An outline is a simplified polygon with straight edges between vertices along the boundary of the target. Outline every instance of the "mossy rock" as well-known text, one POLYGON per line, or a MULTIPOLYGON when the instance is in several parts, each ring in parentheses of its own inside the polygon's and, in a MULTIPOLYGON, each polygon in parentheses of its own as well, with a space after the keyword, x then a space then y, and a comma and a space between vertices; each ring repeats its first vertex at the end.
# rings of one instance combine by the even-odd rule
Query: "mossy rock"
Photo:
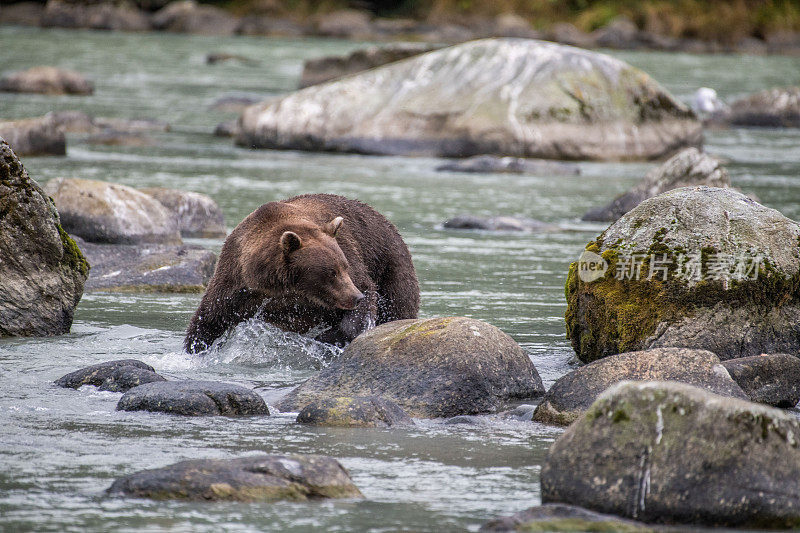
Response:
POLYGON ((289 393, 278 406, 285 411, 299 410, 315 401, 338 397, 379 396, 397 404, 411 416, 424 418, 445 417, 496 412, 506 401, 538 397, 544 392, 540 377, 530 359, 516 342, 497 328, 481 321, 462 317, 444 317, 427 319, 395 321, 383 324, 358 336, 330 366, 289 393))
POLYGON ((587 251, 600 255, 607 266, 602 276, 592 280, 581 267, 588 263, 579 261, 570 266, 565 287, 568 308, 565 315, 567 334, 580 360, 586 362, 622 352, 673 346, 711 350, 723 360, 766 353, 800 352, 800 225, 782 215, 731 189, 704 187, 688 187, 675 189, 644 201, 621 218, 585 247, 587 251), (632 263, 640 268, 638 277, 632 263))
POLYGON ((298 415, 297 422, 310 425, 338 427, 371 427, 384 428, 398 426, 414 426, 413 420, 395 403, 376 396, 342 397, 321 399, 310 403, 303 408, 298 415))
POLYGON ((184 461, 166 467, 139 472, 117 479, 107 491, 108 495, 163 500, 170 499, 208 501, 252 501, 301 500, 332 498, 361 498, 361 493, 351 480, 346 470, 334 458, 314 455, 260 455, 228 460, 205 459, 184 461))
POLYGON ((777 409, 733 398, 719 396, 689 385, 673 382, 623 382, 609 389, 552 445, 541 472, 542 503, 563 503, 644 522, 765 529, 800 528, 800 494, 797 490, 797 480, 800 475, 800 422, 792 415, 777 409))

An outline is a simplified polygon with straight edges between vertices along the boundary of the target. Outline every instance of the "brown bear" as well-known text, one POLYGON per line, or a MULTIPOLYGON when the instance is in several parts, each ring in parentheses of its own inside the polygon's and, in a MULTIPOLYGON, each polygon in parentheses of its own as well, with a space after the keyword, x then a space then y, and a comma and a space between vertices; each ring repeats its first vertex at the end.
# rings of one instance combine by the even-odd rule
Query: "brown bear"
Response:
POLYGON ((232 326, 255 316, 285 330, 301 333, 324 328, 316 338, 322 342, 344 345, 369 327, 393 320, 417 317, 419 302, 419 286, 409 251, 394 225, 366 204, 340 196, 327 194, 308 194, 265 204, 246 217, 227 238, 222 248, 214 275, 188 328, 184 346, 189 353, 196 353, 206 349, 232 326))

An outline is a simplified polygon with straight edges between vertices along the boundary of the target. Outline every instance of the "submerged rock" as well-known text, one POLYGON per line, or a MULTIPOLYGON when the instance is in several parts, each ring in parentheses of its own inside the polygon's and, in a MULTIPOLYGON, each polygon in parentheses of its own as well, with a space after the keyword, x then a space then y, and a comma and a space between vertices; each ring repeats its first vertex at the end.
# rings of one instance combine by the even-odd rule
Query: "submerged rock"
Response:
POLYGON ((43 117, 10 121, 0 121, 0 135, 19 156, 55 155, 60 156, 66 155, 66 139, 64 133, 47 116, 43 117))
POLYGON ((551 447, 541 473, 542 503, 564 503, 647 522, 734 527, 754 529, 795 528, 800 526, 800 495, 796 489, 800 470, 800 450, 796 439, 800 432, 800 423, 791 414, 750 402, 718 396, 688 385, 671 382, 625 383, 616 385, 602 394, 587 412, 567 429, 551 447))
POLYGON ((441 165, 436 168, 437 171, 444 171, 474 173, 502 173, 576 175, 580 175, 580 168, 577 164, 537 159, 529 159, 513 157, 501 157, 485 156, 476 156, 460 160, 455 160, 441 165))
POLYGON ((129 134, 135 134, 154 131, 169 131, 169 124, 151 119, 127 119, 103 117, 93 117, 81 111, 69 110, 71 111, 57 111, 48 113, 45 117, 51 121, 62 131, 69 133, 86 133, 95 134, 112 133, 116 135, 129 134))
POLYGON ((510 516, 501 517, 488 522, 481 527, 480 531, 495 532, 527 531, 535 532, 586 531, 628 533, 651 533, 655 530, 646 524, 611 515, 598 513, 570 505, 562 504, 545 504, 540 506, 530 508, 510 516))
POLYGON ((269 411, 265 402, 256 392, 238 385, 207 381, 164 381, 143 384, 131 389, 122 396, 117 405, 117 410, 126 411, 147 411, 189 416, 243 416, 258 415, 269 416, 269 411))
POLYGON ((209 196, 201 193, 156 187, 140 189, 140 190, 156 199, 176 216, 179 230, 184 237, 224 238, 227 233, 225 229, 223 214, 218 204, 209 196))
POLYGON ((418 43, 398 43, 390 45, 375 46, 364 49, 357 50, 345 56, 330 56, 306 60, 304 64, 299 87, 303 88, 322 83, 367 70, 434 50, 441 47, 428 44, 418 43))
POLYGON ((731 124, 741 126, 768 127, 785 127, 800 128, 800 87, 768 89, 737 100, 731 103, 728 119, 731 124))
POLYGON ((748 396, 720 363, 719 357, 709 351, 680 348, 660 348, 649 350, 625 353, 604 358, 581 367, 559 378, 547 392, 533 415, 533 421, 566 426, 575 421, 584 411, 588 409, 600 394, 613 385, 622 381, 675 381, 689 384, 717 394, 748 400, 748 396))
POLYGON ((91 95, 94 91, 94 84, 81 74, 75 71, 48 66, 38 66, 25 70, 7 74, 0 78, 0 91, 24 93, 58 94, 91 95))
POLYGON ((800 400, 800 357, 788 354, 762 354, 762 355, 733 359, 723 362, 724 366, 732 377, 748 395, 752 401, 777 407, 788 408, 794 407, 800 400))
POLYGON ((164 377, 157 374, 151 366, 137 360, 128 359, 105 362, 88 366, 65 375, 55 381, 55 385, 60 387, 77 389, 84 385, 92 385, 97 387, 101 390, 116 392, 124 392, 141 384, 158 381, 167 381, 164 377))
POLYGON ((582 260, 570 265, 565 291, 568 305, 566 316, 567 332, 579 360, 587 362, 618 353, 660 347, 685 347, 711 350, 723 360, 765 353, 799 353, 800 346, 800 224, 729 188, 688 187, 673 190, 644 201, 613 224, 594 241, 588 244, 582 260))
POLYGON ((69 331, 72 323, 74 310, 81 298, 89 267, 80 250, 60 225, 59 215, 52 203, 36 182, 31 179, 11 147, 0 137, 0 329, 0 337, 15 336, 43 336, 63 334, 69 331))
POLYGON ((434 51, 248 107, 242 115, 242 130, 236 141, 243 146, 385 154, 417 154, 447 157, 464 157, 481 154, 490 154, 557 159, 638 159, 665 156, 684 146, 701 143, 701 126, 689 108, 675 99, 646 74, 610 56, 547 42, 521 39, 484 39, 434 51))
POLYGON ((289 393, 279 405, 283 411, 296 411, 314 401, 344 396, 365 396, 377 395, 396 403, 412 416, 429 418, 495 412, 507 400, 537 397, 544 393, 541 380, 533 364, 517 343, 500 330, 484 322, 462 317, 448 317, 423 320, 402 320, 386 323, 359 335, 330 366, 289 393))
POLYGON ((381 428, 397 426, 407 426, 414 425, 413 420, 395 403, 376 396, 357 396, 355 397, 346 397, 326 398, 314 401, 304 407, 300 412, 297 418, 297 422, 307 424, 322 426, 353 427, 377 427, 381 428))
POLYGON ((730 177, 726 169, 721 165, 720 161, 700 151, 696 148, 692 147, 683 150, 658 167, 648 172, 642 181, 627 192, 617 197, 608 205, 590 210, 581 219, 587 221, 604 221, 613 222, 638 205, 644 200, 676 188, 690 186, 731 187, 730 177))
POLYGON ((238 119, 233 119, 235 120, 226 121, 219 123, 215 128, 213 134, 218 137, 236 137, 240 131, 240 127, 238 119))
POLYGON ((93 268, 86 283, 85 291, 190 293, 195 292, 202 292, 213 274, 216 263, 216 255, 211 251, 197 245, 121 245, 88 243, 75 237, 93 268))
POLYGON ((254 96, 244 95, 237 95, 229 95, 218 98, 210 105, 210 108, 219 111, 241 113, 247 106, 255 104, 263 98, 258 98, 254 96))
POLYGON ((176 219, 172 213, 159 202, 150 196, 124 185, 92 180, 73 178, 56 178, 46 184, 45 190, 53 199, 61 214, 63 227, 68 232, 91 242, 123 244, 160 243, 167 244, 177 244, 181 242, 176 219))
POLYGON ((464 214, 451 218, 443 223, 443 227, 449 229, 500 231, 533 232, 544 232, 557 231, 561 228, 557 226, 529 218, 504 216, 484 217, 464 214))
POLYGON ((145 147, 154 146, 156 141, 138 132, 126 132, 111 130, 105 130, 91 135, 86 140, 87 143, 97 145, 116 146, 145 147))
POLYGON ((220 63, 237 63, 249 66, 258 66, 259 62, 251 58, 241 55, 222 52, 207 53, 205 60, 206 64, 213 65, 220 63))
POLYGON ((41 27, 76 28, 84 28, 100 30, 131 31, 145 31, 150 29, 150 21, 146 14, 124 2, 116 3, 111 2, 83 3, 55 0, 48 0, 41 18, 41 27))
POLYGON ((109 495, 141 498, 210 501, 246 501, 305 500, 327 498, 361 498, 361 493, 351 480, 346 470, 334 458, 314 455, 258 455, 234 459, 205 459, 184 461, 162 468, 142 471, 117 479, 107 491, 109 495))
POLYGON ((154 14, 151 20, 153 29, 173 32, 223 36, 234 34, 239 24, 240 20, 221 9, 213 6, 199 4, 193 0, 173 1, 154 14))

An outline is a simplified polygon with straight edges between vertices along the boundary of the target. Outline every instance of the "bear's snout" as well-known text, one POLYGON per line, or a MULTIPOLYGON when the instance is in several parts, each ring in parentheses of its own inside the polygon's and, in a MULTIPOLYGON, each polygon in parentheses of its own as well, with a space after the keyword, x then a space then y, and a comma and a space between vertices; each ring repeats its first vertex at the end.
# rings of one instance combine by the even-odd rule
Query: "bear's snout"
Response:
POLYGON ((344 305, 340 305, 341 308, 347 310, 351 310, 357 307, 360 302, 365 298, 365 295, 356 289, 356 293, 348 296, 345 300, 344 305))

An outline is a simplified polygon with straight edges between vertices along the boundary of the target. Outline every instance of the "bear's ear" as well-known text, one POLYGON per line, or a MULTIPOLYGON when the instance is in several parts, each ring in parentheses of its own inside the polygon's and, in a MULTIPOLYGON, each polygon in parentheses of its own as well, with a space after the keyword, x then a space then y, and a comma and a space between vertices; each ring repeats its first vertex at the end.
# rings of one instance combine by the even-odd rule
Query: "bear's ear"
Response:
POLYGON ((280 239, 280 243, 283 250, 286 255, 297 250, 302 247, 302 242, 299 236, 295 233, 291 231, 285 231, 282 235, 280 239))
POLYGON ((343 222, 343 218, 340 216, 335 218, 324 226, 323 231, 333 237, 335 237, 343 222))

